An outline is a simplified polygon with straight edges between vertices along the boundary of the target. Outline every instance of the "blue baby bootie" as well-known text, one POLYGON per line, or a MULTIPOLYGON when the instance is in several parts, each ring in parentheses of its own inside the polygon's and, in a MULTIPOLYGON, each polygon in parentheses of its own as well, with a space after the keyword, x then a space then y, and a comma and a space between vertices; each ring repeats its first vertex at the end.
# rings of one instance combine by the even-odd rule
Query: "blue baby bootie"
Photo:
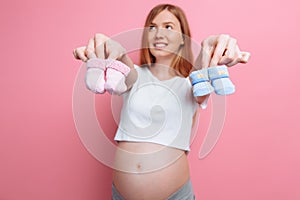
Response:
POLYGON ((227 67, 224 65, 220 66, 212 67, 208 68, 208 75, 216 94, 221 95, 229 95, 234 93, 235 91, 235 87, 231 80, 229 78, 229 73, 227 67))
POLYGON ((193 86, 193 93, 195 97, 200 96, 204 96, 208 94, 209 94, 214 91, 214 89, 210 83, 209 80, 208 76, 208 72, 206 68, 200 70, 194 71, 189 75, 191 82, 193 86))

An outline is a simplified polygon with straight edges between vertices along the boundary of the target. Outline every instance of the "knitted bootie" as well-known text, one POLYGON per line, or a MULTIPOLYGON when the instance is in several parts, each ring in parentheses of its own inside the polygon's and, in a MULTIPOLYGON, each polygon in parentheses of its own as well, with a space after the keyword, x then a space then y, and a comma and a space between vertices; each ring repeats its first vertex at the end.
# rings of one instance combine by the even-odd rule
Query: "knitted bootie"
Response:
POLYGON ((128 66, 121 62, 120 61, 108 59, 107 61, 106 59, 107 64, 106 65, 106 81, 104 87, 110 94, 115 94, 120 95, 126 91, 127 91, 127 87, 125 82, 126 78, 130 71, 130 69, 128 66))
POLYGON ((231 80, 229 78, 229 73, 227 67, 224 65, 220 66, 212 67, 208 68, 208 76, 211 81, 211 83, 214 88, 216 94, 221 95, 226 95, 233 94, 235 91, 235 87, 231 80))
POLYGON ((209 94, 214 91, 214 89, 211 85, 209 81, 207 68, 205 68, 200 70, 194 71, 189 75, 191 82, 193 86, 193 93, 195 97, 199 96, 203 96, 209 94))
POLYGON ((87 70, 85 78, 86 85, 88 89, 95 93, 99 93, 103 94, 105 91, 104 84, 105 86, 105 77, 106 61, 103 59, 95 58, 91 58, 93 59, 89 59, 86 64, 87 66, 87 70))

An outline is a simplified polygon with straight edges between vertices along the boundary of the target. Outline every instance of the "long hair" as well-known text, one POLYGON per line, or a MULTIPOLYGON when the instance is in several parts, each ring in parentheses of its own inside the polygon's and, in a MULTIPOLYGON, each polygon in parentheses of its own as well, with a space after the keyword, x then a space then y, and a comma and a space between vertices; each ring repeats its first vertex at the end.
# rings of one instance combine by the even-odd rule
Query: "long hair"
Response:
POLYGON ((174 69, 179 75, 186 77, 188 76, 193 66, 193 56, 191 46, 191 34, 187 19, 185 14, 183 10, 175 5, 167 4, 160 4, 153 8, 148 15, 145 22, 143 34, 142 39, 142 48, 140 54, 140 65, 146 65, 151 66, 151 64, 155 63, 155 57, 151 53, 148 47, 148 34, 147 27, 149 27, 153 20, 158 14, 164 10, 167 10, 173 14, 177 18, 180 23, 181 29, 183 35, 184 43, 179 51, 174 58, 172 62, 170 67, 174 69))

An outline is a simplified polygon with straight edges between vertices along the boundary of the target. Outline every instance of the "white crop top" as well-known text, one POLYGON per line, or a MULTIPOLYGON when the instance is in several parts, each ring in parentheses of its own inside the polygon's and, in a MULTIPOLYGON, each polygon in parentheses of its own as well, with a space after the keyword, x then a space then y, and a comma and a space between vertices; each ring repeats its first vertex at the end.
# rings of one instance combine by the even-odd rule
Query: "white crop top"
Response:
POLYGON ((154 76, 148 67, 138 67, 137 65, 138 78, 130 90, 123 94, 123 105, 121 113, 119 127, 114 139, 118 141, 147 142, 159 144, 189 151, 190 149, 190 139, 192 127, 193 117, 198 106, 197 102, 194 99, 192 92, 192 87, 188 78, 179 77, 177 76, 168 80, 161 81, 154 76))

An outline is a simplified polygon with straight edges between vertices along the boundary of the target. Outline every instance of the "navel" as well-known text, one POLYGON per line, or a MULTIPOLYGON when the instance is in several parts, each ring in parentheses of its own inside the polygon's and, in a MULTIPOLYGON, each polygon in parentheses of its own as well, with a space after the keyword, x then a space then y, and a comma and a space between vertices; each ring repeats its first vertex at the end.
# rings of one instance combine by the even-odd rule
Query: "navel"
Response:
POLYGON ((139 163, 136 164, 136 169, 139 171, 143 170, 142 169, 142 165, 139 163))

